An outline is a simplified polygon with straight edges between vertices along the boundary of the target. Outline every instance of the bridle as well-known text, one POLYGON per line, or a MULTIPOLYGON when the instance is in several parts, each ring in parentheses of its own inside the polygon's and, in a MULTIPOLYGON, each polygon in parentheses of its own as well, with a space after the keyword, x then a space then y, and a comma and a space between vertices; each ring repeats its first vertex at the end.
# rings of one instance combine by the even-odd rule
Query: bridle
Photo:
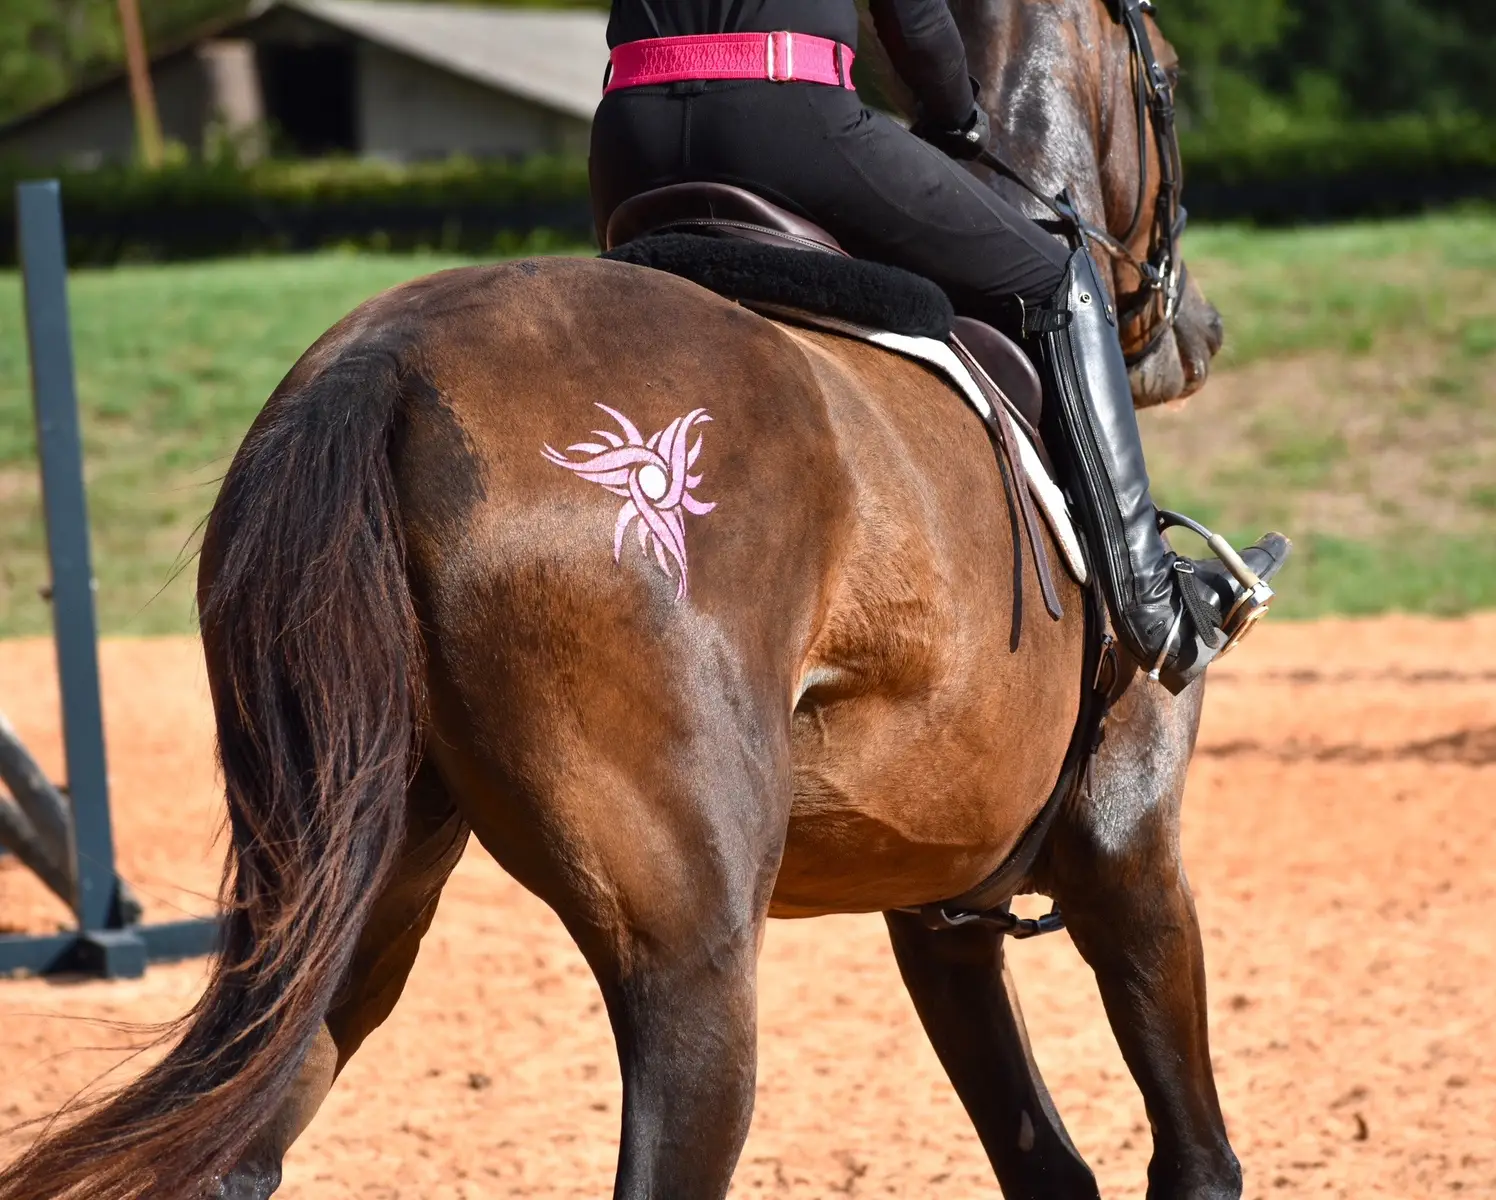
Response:
POLYGON ((1126 232, 1119 237, 1081 217, 1066 191, 1052 198, 1036 187, 1027 177, 990 150, 983 151, 978 161, 1024 188, 1056 215, 1058 222, 1041 222, 1059 232, 1076 235, 1138 272, 1141 286, 1117 300, 1118 323, 1140 321, 1155 313, 1154 329, 1142 347, 1126 356, 1129 367, 1147 357, 1174 327, 1187 280, 1187 271, 1178 247, 1188 217, 1181 203, 1182 171, 1172 84, 1153 47, 1143 18, 1154 11, 1153 0, 1108 0, 1130 41, 1130 73, 1133 78, 1139 160, 1138 183, 1133 213, 1126 232), (1149 179, 1147 141, 1150 125, 1161 163, 1149 248, 1145 258, 1139 258, 1127 245, 1137 233, 1146 202, 1149 179))
POLYGON ((1160 64, 1147 31, 1144 14, 1154 12, 1153 0, 1119 0, 1120 17, 1130 41, 1139 155, 1138 185, 1133 215, 1126 233, 1119 239, 1110 239, 1106 249, 1128 262, 1141 275, 1142 285, 1124 304, 1119 297, 1119 320, 1142 319, 1156 304, 1163 304, 1156 329, 1142 350, 1129 357, 1129 364, 1147 356, 1175 323, 1188 274, 1178 247, 1188 217, 1181 203, 1182 172, 1172 82, 1160 64), (1159 154, 1160 172, 1149 251, 1146 260, 1139 260, 1127 248, 1140 223, 1146 198, 1149 171, 1146 138, 1150 123, 1159 154))

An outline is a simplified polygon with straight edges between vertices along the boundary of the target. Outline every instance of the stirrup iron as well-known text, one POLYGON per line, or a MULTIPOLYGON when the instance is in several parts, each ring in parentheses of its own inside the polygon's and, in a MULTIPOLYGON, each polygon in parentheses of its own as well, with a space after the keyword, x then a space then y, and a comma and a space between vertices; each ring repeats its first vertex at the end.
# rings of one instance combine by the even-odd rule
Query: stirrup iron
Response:
MULTIPOLYGON (((1242 591, 1222 620, 1220 627, 1227 639, 1214 658, 1221 658, 1237 645, 1267 613, 1276 594, 1270 585, 1256 574, 1227 540, 1199 522, 1175 511, 1161 509, 1157 511, 1160 531, 1173 527, 1183 527, 1200 536, 1241 586, 1242 591)), ((1164 650, 1149 677, 1155 679, 1177 633, 1178 619, 1167 640, 1164 650)))

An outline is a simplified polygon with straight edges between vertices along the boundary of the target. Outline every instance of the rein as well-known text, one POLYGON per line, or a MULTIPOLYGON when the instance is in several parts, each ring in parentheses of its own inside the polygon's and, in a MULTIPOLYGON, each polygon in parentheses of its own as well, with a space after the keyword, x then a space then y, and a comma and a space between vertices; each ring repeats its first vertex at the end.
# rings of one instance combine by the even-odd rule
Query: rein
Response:
POLYGON ((1120 238, 1081 216, 1066 192, 1049 197, 1024 174, 991 150, 982 150, 977 161, 1026 190, 1058 219, 1040 225, 1100 247, 1138 272, 1142 285, 1125 300, 1118 299, 1118 319, 1122 322, 1140 320, 1160 304, 1156 327, 1142 348, 1126 357, 1129 367, 1146 357, 1174 326, 1188 275, 1178 245, 1188 218, 1181 202, 1182 167, 1172 86, 1148 35, 1144 15, 1154 11, 1153 0, 1117 0, 1117 18, 1128 33, 1130 70, 1134 84, 1139 156, 1138 186, 1134 210, 1126 233, 1120 238), (1136 234, 1146 201, 1149 172, 1146 144, 1150 124, 1158 149, 1161 166, 1149 252, 1141 259, 1125 244, 1136 234))

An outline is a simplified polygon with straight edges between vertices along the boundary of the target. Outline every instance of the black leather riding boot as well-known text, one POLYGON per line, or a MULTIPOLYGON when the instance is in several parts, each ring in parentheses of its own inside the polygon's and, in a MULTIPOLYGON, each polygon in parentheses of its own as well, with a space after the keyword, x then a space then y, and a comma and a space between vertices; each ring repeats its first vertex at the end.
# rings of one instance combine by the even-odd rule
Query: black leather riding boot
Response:
MULTIPOLYGON (((1090 253, 1083 248, 1073 254, 1054 308, 1060 315, 1041 336, 1042 354, 1054 397, 1045 424, 1059 434, 1067 478, 1119 638, 1140 664, 1174 693, 1184 689, 1264 609, 1272 590, 1240 580, 1220 559, 1193 561, 1177 556, 1161 533, 1159 513, 1152 500, 1130 385, 1114 315, 1090 253)), ((1265 581, 1280 568, 1290 546, 1282 535, 1268 535, 1244 553, 1246 575, 1265 581)))

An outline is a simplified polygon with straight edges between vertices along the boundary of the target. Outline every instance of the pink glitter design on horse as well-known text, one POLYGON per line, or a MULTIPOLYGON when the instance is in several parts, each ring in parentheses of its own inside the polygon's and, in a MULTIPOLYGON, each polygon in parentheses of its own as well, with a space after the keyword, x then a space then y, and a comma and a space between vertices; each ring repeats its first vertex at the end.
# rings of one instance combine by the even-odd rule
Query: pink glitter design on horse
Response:
POLYGON ((546 444, 542 454, 549 461, 626 498, 615 523, 614 558, 618 562, 630 524, 637 520, 637 536, 641 552, 651 552, 666 575, 678 574, 677 601, 687 595, 687 557, 682 510, 698 516, 711 512, 717 504, 698 501, 692 493, 703 477, 689 474, 703 448, 700 434, 690 443, 692 427, 712 421, 703 408, 674 420, 646 440, 627 416, 600 402, 596 406, 615 420, 625 436, 605 430, 592 431, 602 442, 581 442, 568 446, 566 452, 589 455, 579 462, 546 444), (673 560, 678 570, 673 574, 669 563, 673 560))

